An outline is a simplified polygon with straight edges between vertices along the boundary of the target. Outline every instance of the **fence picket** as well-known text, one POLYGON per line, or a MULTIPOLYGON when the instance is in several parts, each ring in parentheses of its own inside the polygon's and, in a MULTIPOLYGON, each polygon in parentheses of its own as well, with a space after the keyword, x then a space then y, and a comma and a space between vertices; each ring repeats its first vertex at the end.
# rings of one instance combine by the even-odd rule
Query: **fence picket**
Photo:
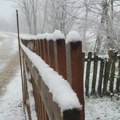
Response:
POLYGON ((100 62, 100 67, 99 76, 98 89, 98 93, 101 97, 102 95, 102 88, 103 78, 104 66, 105 62, 104 64, 104 59, 101 59, 100 62))
POLYGON ((86 53, 82 52, 82 58, 83 70, 83 76, 84 74, 84 69, 85 65, 84 67, 85 61, 85 54, 86 53))
POLYGON ((117 54, 118 53, 114 53, 113 57, 112 55, 111 65, 111 69, 110 82, 109 90, 112 94, 113 92, 113 87, 114 83, 115 69, 115 65, 117 54))
POLYGON ((108 91, 107 90, 108 85, 109 75, 110 70, 111 62, 106 60, 105 65, 104 77, 103 88, 103 94, 106 95, 107 95, 108 91))
POLYGON ((98 57, 95 53, 94 55, 94 62, 93 73, 93 77, 92 86, 91 95, 94 95, 96 91, 95 92, 96 84, 97 75, 98 61, 98 57))
POLYGON ((45 38, 44 43, 44 59, 47 64, 49 64, 49 56, 48 53, 49 55, 48 50, 48 42, 45 38))
POLYGON ((48 41, 48 53, 49 57, 48 55, 49 59, 49 63, 50 67, 54 69, 55 71, 55 60, 54 47, 54 42, 55 41, 52 40, 48 41))
POLYGON ((116 90, 118 94, 120 91, 120 58, 118 61, 118 76, 116 84, 116 90))
POLYGON ((89 96, 89 83, 90 71, 91 63, 92 53, 90 51, 88 54, 87 66, 86 69, 86 75, 85 84, 86 92, 85 90, 86 96, 89 96))
POLYGON ((56 69, 60 75, 61 75, 66 79, 67 79, 67 75, 66 62, 66 49, 65 40, 63 39, 59 39, 55 41, 55 50, 54 48, 55 52, 55 59, 56 57, 55 61, 56 65, 56 69))

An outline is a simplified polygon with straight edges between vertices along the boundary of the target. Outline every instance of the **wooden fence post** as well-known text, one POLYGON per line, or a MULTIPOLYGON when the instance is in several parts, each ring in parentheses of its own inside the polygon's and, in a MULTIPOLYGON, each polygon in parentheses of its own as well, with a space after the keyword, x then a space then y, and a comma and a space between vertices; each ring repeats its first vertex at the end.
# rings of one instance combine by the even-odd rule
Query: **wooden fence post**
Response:
POLYGON ((84 92, 83 88, 84 90, 83 85, 84 87, 83 82, 83 71, 82 62, 83 64, 82 59, 82 42, 80 41, 76 41, 78 42, 71 42, 67 44, 67 51, 66 49, 67 54, 66 52, 67 58, 67 80, 70 82, 73 89, 76 93, 78 97, 80 102, 83 106, 81 113, 81 120, 84 120, 84 92))
POLYGON ((86 53, 82 52, 82 58, 83 64, 82 62, 83 66, 83 77, 84 75, 84 70, 85 58, 85 54, 86 53))
POLYGON ((111 65, 112 63, 111 67, 111 71, 110 80, 110 84, 109 89, 110 93, 113 93, 113 87, 114 83, 115 69, 115 64, 117 57, 117 52, 113 52, 113 55, 111 59, 111 65))
POLYGON ((44 40, 41 40, 41 57, 44 61, 44 40))
POLYGON ((41 49, 41 39, 39 39, 38 42, 39 48, 38 46, 39 52, 39 53, 40 58, 42 54, 41 49))
POLYGON ((55 71, 55 60, 54 47, 54 41, 53 40, 49 40, 48 43, 48 53, 49 57, 48 55, 49 59, 49 63, 50 67, 54 69, 55 71))
POLYGON ((96 91, 95 89, 96 85, 97 72, 98 64, 98 57, 95 53, 94 55, 94 64, 93 71, 93 75, 92 88, 91 95, 95 95, 96 91))
POLYGON ((86 70, 86 74, 85 85, 85 90, 86 96, 90 97, 89 96, 89 84, 90 70, 91 63, 92 53, 90 51, 88 54, 88 58, 86 70))
POLYGON ((111 64, 110 59, 108 62, 106 59, 105 66, 104 76, 103 89, 103 94, 106 95, 107 93, 107 89, 109 77, 110 68, 111 64))
POLYGON ((118 64, 118 76, 116 84, 116 90, 118 94, 120 91, 120 59, 119 57, 118 64))
POLYGON ((66 70, 67 72, 66 67, 66 47, 65 40, 63 39, 57 39, 54 43, 55 58, 55 63, 56 69, 60 75, 62 75, 66 80, 67 78, 67 74, 66 70))
POLYGON ((102 95, 102 89, 103 77, 104 65, 104 59, 101 59, 100 62, 100 67, 99 76, 98 89, 98 93, 101 97, 102 95))
POLYGON ((49 64, 49 60, 48 51, 48 42, 45 38, 44 43, 44 59, 47 64, 49 64))

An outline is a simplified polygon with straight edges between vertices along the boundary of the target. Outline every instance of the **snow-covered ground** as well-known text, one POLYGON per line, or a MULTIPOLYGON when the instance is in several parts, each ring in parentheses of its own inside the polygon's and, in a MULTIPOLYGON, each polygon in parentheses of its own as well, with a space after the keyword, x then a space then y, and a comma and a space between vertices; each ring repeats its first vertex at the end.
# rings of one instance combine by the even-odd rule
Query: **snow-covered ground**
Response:
POLYGON ((0 33, 0 120, 25 120, 25 116, 23 111, 22 102, 21 82, 20 73, 19 65, 18 52, 18 47, 17 40, 15 35, 11 33, 0 33))
POLYGON ((4 95, 2 96, 0 96, 0 120, 25 120, 25 115, 23 111, 22 102, 22 97, 21 86, 21 82, 20 73, 19 70, 11 81, 6 87, 6 91, 4 95))
MULTIPOLYGON (((3 91, 0 95, 0 120, 25 120, 25 117, 22 106, 22 92, 19 66, 19 61, 18 57, 17 44, 16 36, 13 34, 8 34, 10 33, 3 34, 2 32, 2 36, 0 33, 0 93, 3 91)), ((85 101, 86 119, 87 120, 120 120, 120 100, 116 100, 116 98, 115 97, 112 101, 110 97, 96 98, 91 97, 90 99, 86 98, 85 101)))

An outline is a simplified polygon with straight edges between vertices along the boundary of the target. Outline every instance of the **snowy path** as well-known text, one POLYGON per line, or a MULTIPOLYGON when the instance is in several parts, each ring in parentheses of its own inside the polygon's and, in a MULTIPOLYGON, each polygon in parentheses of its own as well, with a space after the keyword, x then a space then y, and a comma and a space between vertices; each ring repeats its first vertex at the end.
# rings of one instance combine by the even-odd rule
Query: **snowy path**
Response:
POLYGON ((17 69, 18 69, 19 63, 18 55, 17 46, 17 38, 15 41, 15 36, 10 36, 8 39, 8 36, 5 36, 4 38, 4 35, 2 39, 0 36, 0 93, 2 93, 4 89, 4 87, 14 75, 17 69))
POLYGON ((22 93, 20 73, 19 66, 18 49, 17 40, 14 34, 2 34, 4 33, 0 34, 0 120, 25 120, 25 117, 22 106, 22 93))
POLYGON ((18 72, 12 80, 6 87, 6 91, 3 97, 2 95, 0 98, 0 120, 25 120, 25 116, 23 111, 22 102, 22 97, 21 88, 20 83, 21 85, 20 76, 20 72, 18 72))

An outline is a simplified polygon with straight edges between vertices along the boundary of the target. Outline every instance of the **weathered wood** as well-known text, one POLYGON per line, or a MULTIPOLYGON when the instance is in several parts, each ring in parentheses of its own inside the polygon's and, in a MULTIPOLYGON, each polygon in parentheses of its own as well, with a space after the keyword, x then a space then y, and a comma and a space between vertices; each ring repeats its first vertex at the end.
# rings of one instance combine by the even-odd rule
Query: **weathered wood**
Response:
POLYGON ((88 58, 86 70, 86 74, 85 85, 85 92, 86 96, 90 97, 89 96, 89 83, 90 73, 91 61, 92 53, 90 51, 88 54, 88 58))
POLYGON ((108 92, 107 90, 108 84, 109 76, 111 63, 110 60, 106 60, 105 65, 104 77, 103 88, 103 93, 105 96, 108 92))
POLYGON ((111 65, 112 63, 111 67, 111 71, 110 80, 110 84, 109 89, 110 93, 113 93, 113 87, 114 83, 115 69, 115 64, 117 56, 117 52, 116 54, 115 52, 111 59, 111 65))
POLYGON ((84 67, 85 61, 85 54, 86 53, 82 52, 82 58, 83 70, 83 76, 84 74, 84 69, 85 65, 84 67))
POLYGON ((42 52, 41 57, 44 61, 44 40, 41 40, 41 54, 42 52))
POLYGON ((116 84, 116 90, 118 94, 120 91, 120 58, 118 61, 118 76, 116 84))
POLYGON ((77 120, 81 120, 77 118, 80 118, 80 110, 75 109, 73 110, 67 110, 62 112, 64 113, 61 113, 61 111, 58 105, 53 101, 53 97, 51 93, 50 93, 48 88, 45 84, 38 72, 37 68, 34 66, 33 68, 33 65, 29 58, 25 55, 25 52, 24 54, 25 60, 27 63, 27 67, 28 67, 36 85, 37 91, 39 91, 40 96, 41 94, 42 103, 45 105, 41 107, 43 107, 43 111, 42 114, 44 114, 42 117, 42 120, 47 120, 47 118, 45 118, 45 112, 46 111, 48 115, 50 120, 75 120, 71 115, 72 113, 76 118, 76 120, 77 120), (45 109, 44 108, 45 106, 45 109), (69 117, 70 116, 70 119, 69 117))
POLYGON ((44 59, 47 64, 49 64, 49 58, 48 53, 49 55, 48 50, 48 41, 46 40, 44 40, 44 59))
POLYGON ((54 47, 55 53, 55 63, 57 72, 61 75, 66 79, 67 79, 67 74, 66 70, 67 72, 66 65, 66 47, 65 40, 63 39, 59 39, 55 41, 54 45, 55 49, 54 47))
POLYGON ((104 66, 104 60, 103 58, 100 62, 100 67, 99 76, 98 89, 98 93, 101 97, 102 95, 102 88, 103 78, 104 66))
POLYGON ((39 48, 38 46, 39 54, 37 55, 41 56, 42 52, 41 54, 41 40, 38 40, 38 44, 39 48))
POLYGON ((49 63, 50 67, 54 69, 55 71, 55 60, 54 47, 54 42, 55 41, 52 40, 48 41, 48 51, 49 59, 49 63))
POLYGON ((98 62, 98 57, 95 53, 94 56, 94 62, 93 73, 93 77, 92 86, 91 95, 95 95, 96 93, 96 89, 95 91, 96 85, 97 74, 98 62))
POLYGON ((67 56, 67 74, 71 74, 71 77, 73 78, 68 77, 67 80, 70 81, 71 85, 73 89, 76 93, 78 97, 80 102, 83 106, 81 113, 81 120, 84 120, 85 116, 84 118, 84 90, 83 85, 84 87, 83 82, 83 73, 82 58, 82 44, 79 40, 78 42, 70 42, 67 46, 67 53, 68 51, 67 56))

